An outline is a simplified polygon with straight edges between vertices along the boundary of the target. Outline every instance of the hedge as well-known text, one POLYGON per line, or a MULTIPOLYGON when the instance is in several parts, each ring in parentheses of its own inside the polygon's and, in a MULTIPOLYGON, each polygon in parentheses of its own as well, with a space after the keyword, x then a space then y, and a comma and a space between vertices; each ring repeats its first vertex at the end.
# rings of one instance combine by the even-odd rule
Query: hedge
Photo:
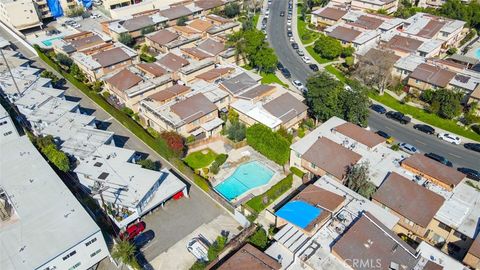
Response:
POLYGON ((290 142, 285 138, 281 135, 273 131, 269 128, 261 124, 255 124, 248 128, 246 134, 247 142, 250 146, 263 155, 280 165, 284 165, 289 159, 290 148, 290 142))
POLYGON ((274 185, 268 190, 262 194, 257 196, 247 201, 246 205, 250 207, 250 208, 258 213, 262 211, 277 199, 291 188, 293 183, 293 175, 289 173, 289 175, 274 185))
POLYGON ((293 166, 291 168, 290 166, 290 171, 294 174, 301 178, 303 178, 303 177, 305 174, 306 173, 302 171, 298 168, 293 166))

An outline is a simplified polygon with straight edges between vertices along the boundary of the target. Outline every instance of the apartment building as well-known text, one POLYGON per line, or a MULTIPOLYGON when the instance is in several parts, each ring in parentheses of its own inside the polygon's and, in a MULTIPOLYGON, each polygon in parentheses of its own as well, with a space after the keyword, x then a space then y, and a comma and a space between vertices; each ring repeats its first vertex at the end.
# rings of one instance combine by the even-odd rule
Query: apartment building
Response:
POLYGON ((238 250, 231 253, 232 254, 227 255, 227 259, 217 265, 214 269, 223 270, 235 269, 242 265, 247 266, 252 269, 259 270, 277 270, 281 269, 281 264, 275 259, 270 257, 261 251, 251 245, 252 244, 247 243, 238 250))
POLYGON ((107 35, 98 31, 95 30, 91 31, 82 31, 78 33, 66 36, 60 39, 53 41, 52 43, 55 53, 62 53, 66 55, 70 55, 75 52, 83 52, 87 54, 103 47, 107 47, 112 45, 112 39, 107 35))
POLYGON ((163 203, 177 194, 188 196, 187 188, 185 184, 170 172, 166 169, 159 171, 144 169, 139 165, 135 164, 136 158, 135 151, 108 145, 102 145, 90 156, 79 159, 79 164, 74 170, 78 177, 80 182, 85 190, 102 205, 107 209, 107 213, 119 228, 124 228, 129 224, 163 203))
POLYGON ((101 231, 92 218, 77 200, 26 136, 16 136, 8 141, 1 139, 0 144, 2 180, 0 190, 2 214, 0 234, 1 245, 0 250, 1 257, 0 268, 5 270, 34 269, 88 269, 95 268, 102 259, 110 255, 101 231))
POLYGON ((41 26, 43 24, 41 14, 36 4, 31 0, 6 0, 0 2, 0 20, 5 24, 10 27, 20 31, 41 26))
POLYGON ((432 39, 422 40, 417 38, 404 36, 404 35, 397 34, 390 38, 387 42, 383 42, 380 47, 391 51, 397 55, 401 57, 405 57, 411 54, 414 54, 423 57, 434 57, 439 55, 441 51, 442 41, 432 39))
POLYGON ((86 75, 90 81, 95 81, 106 75, 122 69, 130 65, 138 62, 138 56, 136 51, 120 43, 114 43, 114 44, 94 51, 88 54, 84 52, 76 52, 71 55, 72 59, 86 75))
POLYGON ((138 38, 142 37, 146 34, 145 29, 152 28, 156 30, 164 27, 168 19, 160 15, 158 11, 149 11, 144 13, 136 14, 130 17, 132 18, 118 20, 108 21, 103 23, 103 30, 109 34, 113 39, 117 42, 121 34, 128 34, 134 38, 138 38))
POLYGON ((311 19, 311 23, 315 25, 315 26, 322 25, 329 26, 337 24, 341 22, 343 17, 349 12, 347 9, 345 9, 338 7, 333 7, 328 6, 321 8, 314 11, 312 13, 311 19))
POLYGON ((394 0, 334 0, 329 2, 329 6, 344 6, 349 7, 354 10, 364 11, 366 12, 371 11, 375 12, 381 10, 383 10, 389 14, 393 13, 397 10, 398 6, 398 1, 394 0))

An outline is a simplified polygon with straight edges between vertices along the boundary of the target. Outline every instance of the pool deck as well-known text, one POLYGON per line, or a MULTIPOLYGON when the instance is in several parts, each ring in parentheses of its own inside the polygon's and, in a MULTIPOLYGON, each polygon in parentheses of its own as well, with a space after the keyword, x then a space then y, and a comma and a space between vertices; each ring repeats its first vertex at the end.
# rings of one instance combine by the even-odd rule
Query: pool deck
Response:
POLYGON ((480 60, 476 54, 477 49, 480 49, 480 39, 475 42, 475 43, 470 46, 470 48, 466 54, 465 52, 465 56, 467 56, 478 59, 480 60))
POLYGON ((236 204, 236 202, 240 201, 244 198, 248 196, 256 196, 262 194, 285 177, 282 167, 270 160, 269 160, 249 146, 246 146, 241 148, 232 150, 228 153, 229 156, 227 160, 222 166, 219 173, 212 179, 212 184, 214 187, 222 182, 231 175, 232 175, 239 165, 252 161, 258 161, 272 170, 275 173, 267 184, 250 190, 244 193, 231 201, 232 204, 236 204))

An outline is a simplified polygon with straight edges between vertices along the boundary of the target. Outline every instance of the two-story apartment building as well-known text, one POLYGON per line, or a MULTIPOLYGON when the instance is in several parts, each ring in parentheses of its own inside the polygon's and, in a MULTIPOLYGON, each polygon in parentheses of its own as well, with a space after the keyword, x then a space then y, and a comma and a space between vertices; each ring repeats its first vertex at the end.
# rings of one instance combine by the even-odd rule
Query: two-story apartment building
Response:
POLYGON ((158 10, 154 10, 152 11, 148 11, 136 14, 130 18, 121 20, 115 20, 103 23, 104 25, 103 30, 109 34, 113 39, 117 42, 121 34, 128 34, 134 38, 138 38, 142 37, 146 34, 144 29, 151 28, 155 30, 161 28, 165 26, 168 18, 164 17, 159 14, 158 10))
POLYGON ((407 36, 400 34, 396 34, 387 41, 382 43, 380 47, 391 51, 402 58, 407 56, 411 54, 415 54, 422 57, 434 57, 439 55, 441 51, 442 41, 431 39, 424 39, 416 38, 412 36, 407 36))
POLYGON ((312 12, 311 21, 311 23, 315 25, 315 26, 322 25, 329 26, 340 23, 341 22, 343 17, 348 13, 348 10, 343 8, 326 6, 326 7, 321 8, 316 10, 312 12))
POLYGON ((52 42, 54 51, 57 53, 62 53, 68 55, 70 55, 75 52, 83 52, 94 51, 97 49, 108 47, 108 45, 112 43, 112 39, 107 35, 103 33, 96 31, 83 31, 78 33, 66 36, 61 39, 52 42))

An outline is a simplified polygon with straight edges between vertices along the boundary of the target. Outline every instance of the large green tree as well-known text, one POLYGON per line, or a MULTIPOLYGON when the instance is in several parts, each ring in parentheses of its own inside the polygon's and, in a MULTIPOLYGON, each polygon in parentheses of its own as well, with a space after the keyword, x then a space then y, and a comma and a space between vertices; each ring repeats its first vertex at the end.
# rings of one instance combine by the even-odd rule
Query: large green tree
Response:
POLYGON ((278 59, 273 49, 269 47, 261 47, 255 55, 254 61, 254 65, 258 68, 259 71, 264 72, 270 73, 274 71, 278 62, 278 59))
POLYGON ((130 47, 133 45, 134 41, 133 37, 128 33, 121 33, 118 38, 118 41, 123 44, 130 47))
POLYGON ((368 89, 365 88, 360 82, 356 81, 349 81, 349 88, 341 92, 340 97, 341 106, 343 119, 345 120, 359 125, 365 127, 367 126, 369 110, 370 101, 367 94, 368 89))
POLYGON ((345 185, 349 188, 358 193, 369 200, 373 194, 376 190, 375 185, 370 181, 369 176, 369 167, 368 163, 361 163, 354 165, 350 166, 347 170, 345 181, 345 185))
POLYGON ((463 95, 462 93, 447 89, 437 89, 433 94, 433 97, 431 102, 430 109, 435 113, 439 115, 440 117, 448 119, 452 119, 460 115, 462 111, 462 107, 461 102, 463 95))
POLYGON ((320 35, 320 37, 315 41, 314 46, 314 51, 318 53, 323 57, 329 59, 333 59, 341 55, 343 48, 339 40, 336 39, 325 35, 320 35))
POLYGON ((308 91, 306 94, 306 101, 312 115, 318 120, 325 121, 334 116, 341 116, 341 109, 339 99, 340 94, 343 90, 343 83, 332 78, 330 74, 323 71, 308 79, 307 84, 308 91))

